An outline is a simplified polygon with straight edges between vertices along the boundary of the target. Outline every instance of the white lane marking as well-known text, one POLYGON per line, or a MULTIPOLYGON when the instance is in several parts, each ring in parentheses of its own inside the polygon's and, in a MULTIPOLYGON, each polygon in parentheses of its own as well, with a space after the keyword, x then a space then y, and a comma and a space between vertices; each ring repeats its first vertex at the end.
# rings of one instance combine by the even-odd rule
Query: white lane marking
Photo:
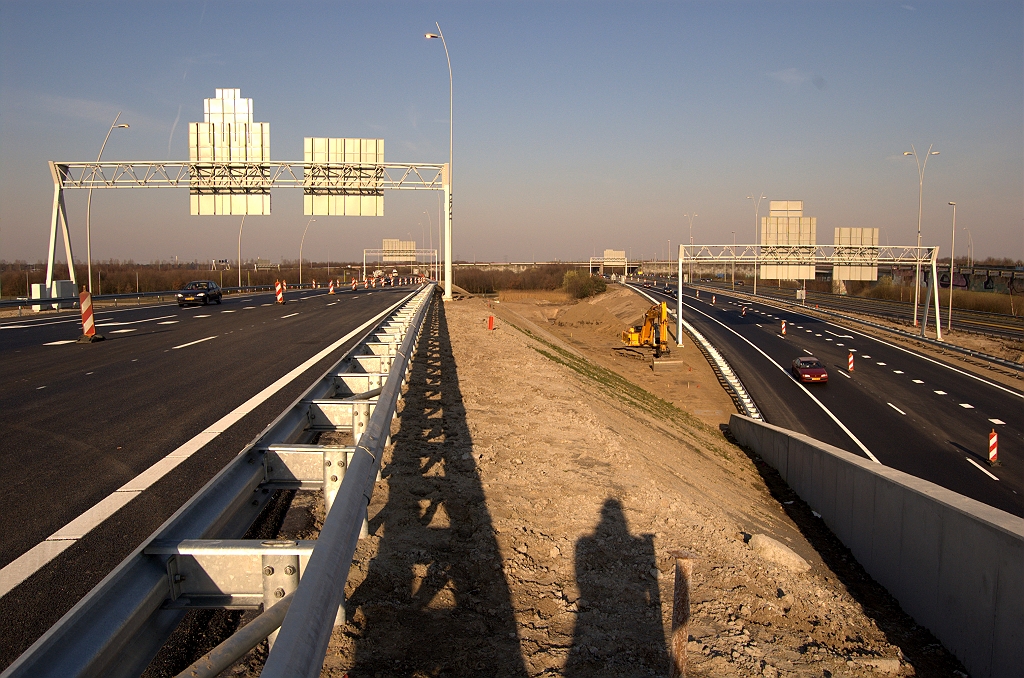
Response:
POLYGON ((887 402, 887 405, 902 415, 906 416, 906 413, 902 410, 890 402, 887 402))
MULTIPOLYGON (((833 413, 800 382, 793 382, 822 409, 851 439, 870 459, 876 463, 882 464, 869 450, 837 416, 833 413)), ((764 351, 738 332, 718 320, 688 304, 685 304, 693 311, 720 325, 747 343, 781 371, 789 376, 789 371, 770 357, 764 351)))
POLYGON ((806 333, 812 333, 812 330, 806 329, 808 330, 805 330, 806 333))
POLYGON ((179 322, 180 321, 174 320, 172 321, 163 321, 156 324, 161 325, 166 325, 175 324, 179 322))
POLYGON ((132 332, 137 331, 137 328, 128 328, 126 329, 114 330, 109 333, 111 334, 124 333, 128 333, 132 332))
POLYGON ((896 374, 904 374, 904 372, 900 370, 893 370, 893 373, 896 374))
POLYGON ((852 377, 844 371, 840 370, 837 370, 837 373, 847 378, 847 379, 851 379, 852 377))
POLYGON ((45 343, 42 345, 47 346, 51 346, 62 345, 76 342, 76 340, 72 339, 70 340, 62 340, 45 343))
POLYGON ((273 303, 265 303, 263 304, 260 305, 264 307, 270 306, 272 306, 275 304, 273 303))
POLYGON ((917 379, 913 379, 912 382, 918 384, 922 384, 924 383, 923 380, 917 379))
POLYGON ((965 409, 974 409, 974 406, 968 403, 959 403, 959 406, 965 409))
POLYGON ((330 302, 332 303, 328 303, 327 306, 332 306, 339 302, 330 302))
POLYGON ((210 317, 210 315, 194 315, 193 318, 206 318, 210 317))
POLYGON ((834 345, 841 347, 845 346, 845 344, 843 343, 837 343, 834 345))
POLYGON ((251 306, 246 306, 242 308, 244 309, 242 310, 249 310, 254 309, 257 307, 251 306))
POLYGON ((0 330, 13 329, 26 329, 34 327, 34 325, 0 325, 0 330))
POLYGON ((777 333, 776 332, 776 336, 777 336, 781 339, 785 339, 785 336, 781 335, 777 333))
POLYGON ((289 318, 295 316, 299 314, 300 313, 297 312, 289 314, 281 317, 281 319, 284 319, 289 318))
POLYGON ((884 362, 877 362, 877 365, 880 366, 885 366, 888 364, 884 362))
POLYGON ((866 355, 861 356, 866 359, 870 359, 873 357, 869 355, 864 354, 866 355))
POLYGON ((821 337, 822 335, 818 333, 815 333, 816 338, 817 337, 821 337))
POLYGON ((829 342, 833 341, 833 339, 829 338, 825 338, 826 341, 829 342))
POLYGON ((755 323, 756 326, 760 328, 763 326, 759 323, 755 323))
POLYGON ((935 390, 934 393, 938 395, 947 395, 947 393, 945 391, 941 390, 935 390))
POLYGON ((180 345, 172 347, 172 350, 180 349, 186 347, 201 343, 215 338, 220 335, 214 335, 206 338, 194 341, 180 345))
POLYGON ((798 329, 803 329, 803 326, 797 326, 798 329))
POLYGON ((969 457, 965 457, 967 461, 973 465, 987 475, 992 479, 997 481, 1000 479, 969 457))
POLYGON ((849 348, 848 350, 851 352, 857 352, 858 349, 854 348, 849 348))
POLYGON ((221 313, 233 313, 237 311, 237 309, 233 309, 229 310, 222 310, 221 313))
POLYGON ((37 387, 36 390, 41 390, 46 388, 45 384, 44 386, 37 387))
POLYGON ((810 356, 813 356, 813 353, 807 350, 808 349, 803 349, 804 353, 810 356))
POLYGON ((826 330, 825 331, 825 332, 832 335, 833 336, 839 338, 850 339, 854 338, 850 335, 842 335, 826 330))
POLYGON ((997 425, 1005 425, 1005 422, 997 418, 993 418, 988 420, 990 421, 990 422, 997 425))
POLYGON ((133 321, 105 321, 101 323, 97 323, 95 327, 109 327, 131 325, 153 321, 163 320, 176 317, 175 315, 168 315, 163 316, 133 321))
POLYGON ((350 340, 381 320, 415 295, 416 290, 319 352, 280 378, 175 450, 46 539, 0 569, 0 599, 70 546, 81 536, 101 523, 172 469, 183 462, 314 365, 350 340))
POLYGON ((89 375, 91 375, 95 373, 91 371, 91 372, 84 373, 88 376, 89 375))

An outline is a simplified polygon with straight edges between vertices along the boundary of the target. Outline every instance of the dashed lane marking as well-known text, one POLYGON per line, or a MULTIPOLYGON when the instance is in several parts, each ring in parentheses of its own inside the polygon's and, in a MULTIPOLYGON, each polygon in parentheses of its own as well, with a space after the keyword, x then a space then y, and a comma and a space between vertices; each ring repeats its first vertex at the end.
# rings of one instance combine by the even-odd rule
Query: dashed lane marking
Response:
POLYGON ((890 402, 888 402, 887 405, 902 415, 906 416, 906 413, 902 410, 890 402))
POLYGON ((924 383, 923 380, 917 379, 913 379, 912 382, 918 384, 922 384, 924 383))
POLYGON ((873 357, 869 355, 863 355, 862 357, 866 359, 870 359, 873 357))
POLYGON ((114 330, 109 333, 111 334, 124 333, 128 333, 133 332, 137 330, 137 328, 125 328, 127 329, 114 330))
POLYGON ((997 418, 993 418, 989 419, 989 421, 994 424, 999 425, 1005 425, 1005 422, 997 418))
POLYGON ((974 406, 968 403, 959 403, 959 406, 965 409, 974 409, 974 406))
POLYGON ((933 392, 938 395, 947 395, 947 393, 945 391, 941 390, 934 390, 933 392))
POLYGON ((966 460, 978 469, 987 475, 993 480, 997 481, 1000 479, 990 472, 975 461, 969 457, 965 457, 966 460))
POLYGON ((893 373, 896 374, 904 374, 904 372, 900 370, 893 370, 893 373))
POLYGON ((884 362, 877 362, 876 364, 879 366, 885 366, 888 364, 884 362))
POLYGON ((260 305, 264 307, 270 306, 272 306, 275 304, 271 303, 265 303, 263 304, 260 305))
POLYGON ((244 309, 242 310, 249 310, 254 309, 257 307, 251 306, 246 306, 242 308, 244 309))
POLYGON ((816 338, 817 337, 821 337, 822 335, 818 333, 815 333, 816 338))
POLYGON ((221 313, 233 313, 237 311, 237 309, 232 309, 228 310, 222 310, 221 313))
POLYGON ((202 315, 196 315, 192 317, 194 318, 207 318, 211 316, 207 314, 200 314, 202 315))
POLYGON ((179 322, 180 321, 173 320, 175 321, 163 321, 156 324, 160 325, 166 325, 175 324, 179 322))
POLYGON ((803 349, 804 353, 808 355, 812 355, 814 354, 806 349, 803 349))
POLYGON ((281 319, 284 319, 289 318, 295 316, 299 314, 300 313, 297 312, 289 314, 281 317, 281 319))
POLYGON ((186 347, 201 343, 207 341, 211 340, 217 337, 219 335, 215 335, 209 337, 180 345, 172 347, 172 350, 180 349, 186 347))
POLYGON ((47 346, 51 346, 62 345, 76 342, 76 340, 72 339, 70 340, 62 340, 45 343, 42 345, 47 346))

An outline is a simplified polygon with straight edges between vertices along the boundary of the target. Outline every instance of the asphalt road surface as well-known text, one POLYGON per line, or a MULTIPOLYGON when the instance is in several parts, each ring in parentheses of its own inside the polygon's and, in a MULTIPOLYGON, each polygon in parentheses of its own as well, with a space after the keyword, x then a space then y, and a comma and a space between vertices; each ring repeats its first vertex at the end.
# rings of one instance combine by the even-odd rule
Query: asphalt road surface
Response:
POLYGON ((97 312, 97 330, 107 341, 90 344, 73 343, 82 330, 75 313, 15 319, 0 325, 0 481, 5 489, 0 545, 0 668, 12 661, 188 499, 359 339, 363 332, 316 360, 316 355, 415 290, 414 286, 340 292, 332 297, 323 290, 290 293, 287 305, 274 304, 272 294, 226 297, 221 305, 180 308, 173 304, 97 312), (137 492, 123 492, 126 483, 199 436, 190 457, 137 492), (44 547, 55 545, 56 557, 44 547))
MULTIPOLYGON (((725 355, 769 423, 794 430, 908 473, 1019 516, 1024 516, 1024 394, 1015 390, 850 327, 715 291, 716 303, 712 306, 712 292, 684 291, 684 316, 725 355), (811 355, 820 359, 829 371, 829 383, 800 385, 788 372, 794 358, 811 355), (993 429, 999 434, 999 467, 987 465, 988 435, 993 429), (848 372, 848 355, 854 354, 854 372, 848 372), (788 322, 786 336, 781 335, 781 320, 788 322)), ((674 299, 658 293, 674 309, 674 299)))

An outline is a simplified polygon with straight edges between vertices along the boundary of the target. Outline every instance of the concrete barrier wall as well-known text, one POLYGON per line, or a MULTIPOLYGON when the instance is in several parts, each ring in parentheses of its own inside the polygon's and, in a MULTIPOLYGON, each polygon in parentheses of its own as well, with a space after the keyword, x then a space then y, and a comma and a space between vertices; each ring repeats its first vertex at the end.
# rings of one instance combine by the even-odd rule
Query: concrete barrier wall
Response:
POLYGON ((873 578, 885 587, 917 622, 930 630, 966 667, 973 678, 1024 676, 1024 520, 916 477, 874 462, 797 433, 734 413, 729 426, 736 439, 777 469, 792 489, 815 510, 873 578))

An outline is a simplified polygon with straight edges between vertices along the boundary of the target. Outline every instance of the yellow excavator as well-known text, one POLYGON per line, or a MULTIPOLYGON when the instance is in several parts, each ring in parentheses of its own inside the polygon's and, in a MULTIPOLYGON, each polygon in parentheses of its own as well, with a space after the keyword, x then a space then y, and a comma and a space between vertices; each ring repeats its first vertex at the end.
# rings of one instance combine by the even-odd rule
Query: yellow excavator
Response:
POLYGON ((668 342, 669 336, 668 331, 669 323, 667 303, 663 302, 654 305, 645 313, 642 324, 630 328, 622 332, 622 342, 628 347, 653 347, 655 358, 659 358, 664 354, 670 353, 668 342))

